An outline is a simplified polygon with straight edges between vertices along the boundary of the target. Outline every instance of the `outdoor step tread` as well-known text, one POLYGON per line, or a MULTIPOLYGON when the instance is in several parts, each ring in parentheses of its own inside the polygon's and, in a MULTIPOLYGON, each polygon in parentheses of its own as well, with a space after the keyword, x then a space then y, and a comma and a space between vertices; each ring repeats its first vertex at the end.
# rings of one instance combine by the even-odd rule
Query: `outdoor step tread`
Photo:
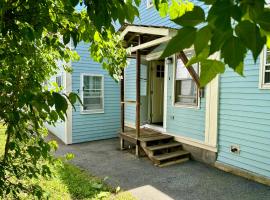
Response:
POLYGON ((176 164, 179 164, 185 162, 189 160, 188 156, 187 158, 182 158, 177 160, 161 163, 163 164, 159 164, 156 166, 160 167, 164 167, 176 164))
POLYGON ((155 145, 151 146, 147 146, 146 148, 151 151, 159 150, 164 149, 175 147, 181 146, 182 144, 178 142, 170 142, 170 143, 155 145))
POLYGON ((172 152, 159 155, 158 155, 151 157, 155 160, 156 160, 160 161, 169 159, 174 158, 180 156, 187 155, 190 153, 184 150, 178 150, 180 151, 176 151, 172 152))
POLYGON ((143 142, 148 142, 160 140, 171 139, 173 138, 173 136, 165 135, 160 135, 153 137, 141 138, 139 139, 143 142))

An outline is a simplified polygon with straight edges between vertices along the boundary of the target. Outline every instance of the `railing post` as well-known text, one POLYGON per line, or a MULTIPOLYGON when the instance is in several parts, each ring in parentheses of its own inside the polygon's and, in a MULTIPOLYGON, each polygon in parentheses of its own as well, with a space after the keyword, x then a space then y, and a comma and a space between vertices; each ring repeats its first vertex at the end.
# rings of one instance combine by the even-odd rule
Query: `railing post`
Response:
MULTIPOLYGON (((136 141, 137 139, 136 148, 136 156, 139 156, 139 140, 138 142, 140 135, 140 71, 141 59, 140 50, 137 50, 136 53, 136 141)), ((138 45, 140 45, 142 41, 141 40, 141 35, 139 35, 138 40, 138 45)))
MULTIPOLYGON (((124 100, 125 102, 124 97, 124 68, 122 71, 121 77, 122 75, 120 82, 120 95, 121 111, 121 133, 124 133, 125 129, 125 105, 124 100)), ((120 138, 120 149, 123 150, 124 148, 124 140, 121 136, 120 138)))

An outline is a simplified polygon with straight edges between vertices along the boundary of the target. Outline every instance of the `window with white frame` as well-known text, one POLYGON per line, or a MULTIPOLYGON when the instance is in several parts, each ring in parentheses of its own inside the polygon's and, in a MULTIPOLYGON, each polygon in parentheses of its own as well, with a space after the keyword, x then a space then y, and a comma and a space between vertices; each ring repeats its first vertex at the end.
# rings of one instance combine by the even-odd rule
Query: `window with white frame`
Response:
POLYGON ((153 6, 153 0, 146 0, 147 2, 147 8, 149 8, 153 6))
POLYGON ((103 76, 101 75, 82 74, 82 91, 83 111, 98 112, 103 112, 104 110, 104 86, 103 88, 104 83, 103 76))
POLYGON ((60 89, 63 85, 62 82, 62 76, 56 76, 56 83, 60 89))
POLYGON ((268 48, 264 48, 263 55, 262 55, 261 72, 261 87, 264 88, 269 88, 270 90, 270 49, 268 48))
MULTIPOLYGON (((174 94, 174 104, 176 105, 193 106, 197 106, 198 104, 198 90, 195 82, 192 78, 181 59, 179 58, 176 63, 175 72, 174 94)), ((186 56, 190 59, 193 55, 193 51, 188 51, 190 52, 185 52, 186 56)), ((195 70, 197 74, 199 70, 199 64, 195 64, 197 65, 193 65, 194 70, 195 70)))

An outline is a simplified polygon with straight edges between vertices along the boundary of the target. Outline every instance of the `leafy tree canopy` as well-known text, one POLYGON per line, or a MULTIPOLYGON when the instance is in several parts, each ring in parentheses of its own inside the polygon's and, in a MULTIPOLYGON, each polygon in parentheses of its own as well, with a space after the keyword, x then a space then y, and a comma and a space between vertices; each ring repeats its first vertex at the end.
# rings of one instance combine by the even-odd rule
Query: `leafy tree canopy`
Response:
POLYGON ((56 148, 55 142, 47 143, 44 139, 46 132, 44 128, 44 123, 53 124, 60 120, 65 120, 68 104, 74 104, 77 98, 75 93, 62 94, 55 90, 46 90, 42 84, 57 72, 59 67, 63 67, 67 70, 71 71, 69 63, 73 60, 77 60, 79 57, 74 49, 79 42, 91 43, 91 52, 96 60, 104 63, 103 67, 108 70, 111 75, 120 74, 121 69, 126 65, 126 52, 122 47, 119 37, 114 35, 114 28, 113 23, 123 23, 127 21, 131 22, 138 13, 137 8, 138 3, 133 5, 132 1, 116 0, 100 0, 96 1, 88 0, 83 1, 75 0, 1 0, 0 5, 0 107, 0 122, 6 126, 6 138, 5 152, 0 161, 0 198, 12 197, 17 198, 24 193, 28 195, 32 195, 42 198, 42 189, 37 185, 30 184, 29 179, 41 176, 46 177, 52 175, 47 163, 54 163, 55 159, 51 155, 51 151, 56 148))
POLYGON ((231 68, 237 73, 243 76, 244 64, 244 59, 250 50, 252 54, 255 62, 266 43, 270 48, 270 8, 266 4, 264 0, 201 0, 195 5, 189 1, 173 0, 170 5, 167 0, 154 0, 157 9, 163 17, 169 15, 171 20, 181 27, 177 34, 168 44, 162 56, 165 57, 193 46, 196 54, 189 62, 188 66, 199 61, 201 65, 200 83, 203 87, 217 75, 225 71, 225 65, 231 68), (220 53, 221 61, 217 55, 220 53))

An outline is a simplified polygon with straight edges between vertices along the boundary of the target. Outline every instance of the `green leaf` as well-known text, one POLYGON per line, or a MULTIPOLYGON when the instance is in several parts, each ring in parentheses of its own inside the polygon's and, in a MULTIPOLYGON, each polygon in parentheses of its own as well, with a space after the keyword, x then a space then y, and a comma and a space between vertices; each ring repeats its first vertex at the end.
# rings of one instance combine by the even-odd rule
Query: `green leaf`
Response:
POLYGON ((73 93, 70 93, 68 97, 71 104, 75 104, 77 99, 77 94, 73 93))
POLYGON ((198 55, 194 56, 190 59, 189 60, 187 64, 186 65, 187 67, 196 63, 198 63, 202 61, 207 59, 209 56, 209 47, 208 47, 204 49, 203 49, 201 53, 198 55))
POLYGON ((204 27, 197 32, 196 37, 194 44, 194 48, 195 48, 196 55, 199 55, 203 49, 207 46, 210 39, 212 35, 211 30, 209 27, 210 26, 206 26, 204 27))
POLYGON ((70 40, 70 33, 68 32, 63 35, 63 40, 64 44, 68 44, 70 40))
POLYGON ((53 95, 55 102, 55 108, 58 113, 58 115, 61 111, 65 113, 68 107, 67 101, 66 100, 61 94, 54 92, 53 91, 53 95))
POLYGON ((267 46, 270 50, 270 34, 268 35, 267 36, 267 46))
POLYGON ((236 5, 232 7, 231 11, 231 15, 234 20, 239 21, 241 20, 242 15, 242 11, 239 6, 236 5))
POLYGON ((161 57, 164 58, 170 56, 175 53, 179 52, 186 48, 189 48, 193 43, 195 39, 196 35, 196 28, 190 27, 183 27, 183 28, 179 30, 176 36, 172 38, 166 47, 161 57))
POLYGON ((161 17, 166 17, 168 13, 168 2, 164 3, 159 4, 159 13, 161 17))
POLYGON ((255 61, 263 48, 266 41, 266 37, 261 35, 259 28, 253 23, 249 21, 242 21, 236 26, 235 30, 237 35, 241 40, 245 46, 251 50, 253 55, 255 61))
POLYGON ((77 4, 78 6, 78 4, 80 0, 70 0, 72 6, 75 7, 77 4))
POLYGON ((230 29, 227 31, 221 31, 217 29, 212 33, 213 35, 211 39, 210 46, 210 53, 208 54, 212 54, 217 51, 220 50, 221 47, 228 38, 233 35, 232 29, 230 29))
POLYGON ((246 52, 246 48, 245 47, 242 43, 240 39, 237 37, 233 36, 229 38, 225 41, 225 42, 221 49, 221 57, 224 58, 225 65, 226 64, 230 65, 228 66, 234 69, 242 62, 243 62, 246 52))
POLYGON ((208 83, 215 78, 217 74, 224 73, 225 69, 225 66, 223 62, 216 60, 212 60, 206 59, 208 60, 201 61, 201 65, 200 80, 200 85, 203 87, 208 83))
POLYGON ((261 15, 260 14, 257 20, 256 21, 264 30, 269 31, 270 31, 270 9, 265 10, 261 15))
POLYGON ((204 10, 200 7, 198 6, 194 6, 193 10, 191 11, 186 12, 185 14, 180 17, 179 17, 175 19, 171 21, 173 21, 177 24, 181 25, 182 26, 195 26, 205 21, 205 15, 204 10))
POLYGON ((234 70, 235 72, 242 76, 244 76, 243 72, 244 70, 244 65, 242 61, 234 70))

